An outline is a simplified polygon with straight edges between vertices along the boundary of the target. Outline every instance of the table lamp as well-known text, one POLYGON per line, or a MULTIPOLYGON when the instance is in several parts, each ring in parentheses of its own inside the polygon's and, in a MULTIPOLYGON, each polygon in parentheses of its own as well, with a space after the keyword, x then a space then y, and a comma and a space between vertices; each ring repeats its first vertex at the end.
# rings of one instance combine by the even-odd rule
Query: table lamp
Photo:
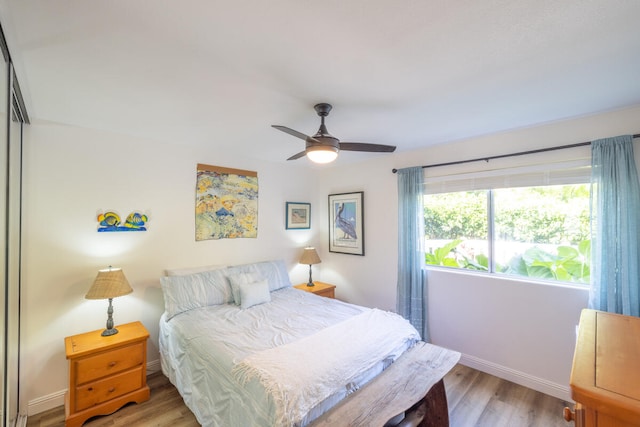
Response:
POLYGON ((120 268, 112 268, 111 265, 108 269, 100 270, 93 284, 85 296, 86 299, 109 299, 108 316, 106 325, 106 329, 102 332, 101 336, 109 336, 117 334, 118 330, 114 328, 112 299, 116 297, 128 294, 133 291, 128 282, 125 276, 120 268))
POLYGON ((308 287, 313 287, 314 285, 312 278, 312 265, 315 264, 322 263, 314 247, 305 247, 301 257, 299 261, 300 264, 309 264, 309 281, 307 284, 308 287))

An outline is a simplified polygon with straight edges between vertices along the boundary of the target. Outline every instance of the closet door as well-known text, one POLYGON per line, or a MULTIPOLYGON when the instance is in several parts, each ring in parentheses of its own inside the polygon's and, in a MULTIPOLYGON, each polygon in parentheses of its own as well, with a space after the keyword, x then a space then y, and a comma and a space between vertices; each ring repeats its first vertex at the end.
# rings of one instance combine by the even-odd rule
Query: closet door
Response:
POLYGON ((8 115, 9 96, 8 91, 9 86, 8 65, 5 55, 0 55, 0 243, 0 288, 0 387, 0 426, 7 426, 6 395, 6 374, 7 336, 6 332, 7 324, 6 316, 8 284, 8 270, 7 266, 8 244, 8 224, 9 195, 8 188, 9 166, 8 115))
POLYGON ((21 219, 22 165, 22 116, 13 91, 11 91, 10 98, 9 146, 8 155, 9 164, 8 189, 8 220, 7 235, 8 251, 7 255, 6 334, 6 385, 5 394, 7 426, 16 426, 19 410, 19 385, 20 325, 21 265, 21 219))

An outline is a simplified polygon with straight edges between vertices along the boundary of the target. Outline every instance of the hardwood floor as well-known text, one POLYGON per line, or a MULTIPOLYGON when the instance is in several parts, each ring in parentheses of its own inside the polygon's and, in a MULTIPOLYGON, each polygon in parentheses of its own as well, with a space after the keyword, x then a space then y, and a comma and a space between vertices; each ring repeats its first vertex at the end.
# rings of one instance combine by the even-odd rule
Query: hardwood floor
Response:
MULTIPOLYGON (((562 409, 568 403, 462 365, 457 365, 445 378, 451 427, 569 427, 573 425, 562 418, 562 409)), ((149 375, 148 381, 151 391, 151 397, 149 401, 139 404, 128 404, 112 415, 95 417, 85 423, 83 427, 139 427, 195 427, 199 425, 175 388, 161 372, 149 375)), ((59 407, 27 418, 27 427, 64 427, 64 407, 59 407)))
POLYGON ((562 414, 564 406, 572 406, 567 402, 459 364, 445 377, 445 382, 450 418, 451 427, 569 427, 574 424, 565 421, 562 414))
MULTIPOLYGON (((177 390, 160 371, 147 376, 147 383, 151 390, 151 396, 149 400, 140 404, 130 403, 111 415, 95 417, 88 420, 82 427, 117 427, 121 426, 132 427, 195 427, 200 426, 195 417, 185 405, 177 390)), ((30 417, 27 421, 27 427, 64 427, 64 405, 30 417)))

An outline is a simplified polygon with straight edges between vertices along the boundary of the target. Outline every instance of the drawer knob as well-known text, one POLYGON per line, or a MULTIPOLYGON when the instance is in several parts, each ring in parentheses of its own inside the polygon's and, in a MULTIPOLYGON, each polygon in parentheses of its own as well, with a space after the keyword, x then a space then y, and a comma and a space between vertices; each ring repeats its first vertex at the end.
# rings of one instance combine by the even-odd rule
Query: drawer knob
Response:
POLYGON ((113 393, 115 391, 115 387, 112 387, 108 389, 109 394, 110 393, 113 393))
POLYGON ((111 362, 110 362, 108 366, 111 367, 112 367, 116 366, 117 362, 113 361, 111 362))
POLYGON ((575 413, 568 407, 564 407, 563 412, 564 419, 567 421, 574 421, 575 419, 575 413))

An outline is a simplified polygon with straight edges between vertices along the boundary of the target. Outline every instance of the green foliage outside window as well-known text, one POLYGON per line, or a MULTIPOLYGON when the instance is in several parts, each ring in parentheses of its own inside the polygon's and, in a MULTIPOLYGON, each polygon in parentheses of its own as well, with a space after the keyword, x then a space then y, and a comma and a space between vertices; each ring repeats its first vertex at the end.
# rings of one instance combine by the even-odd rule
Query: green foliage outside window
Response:
POLYGON ((568 246, 558 246, 555 254, 543 250, 537 247, 529 248, 523 255, 514 257, 506 268, 502 272, 509 274, 515 274, 523 276, 569 282, 589 283, 590 279, 590 256, 591 244, 590 240, 585 240, 580 242, 577 248, 568 246))
POLYGON ((425 201, 425 234, 427 239, 453 240, 463 236, 467 239, 487 239, 488 229, 486 207, 486 193, 483 191, 467 192, 438 194, 437 197, 427 196, 428 201, 425 201))
MULTIPOLYGON (((493 272, 568 282, 589 283, 590 278, 589 191, 587 185, 568 185, 562 186, 505 189, 494 192, 495 211, 494 230, 498 245, 521 244, 527 249, 494 266, 493 272)), ((425 237, 427 242, 432 241, 439 242, 439 246, 428 248, 425 257, 426 264, 482 271, 490 271, 488 255, 472 248, 471 241, 488 241, 487 191, 439 194, 425 197, 425 237)))

